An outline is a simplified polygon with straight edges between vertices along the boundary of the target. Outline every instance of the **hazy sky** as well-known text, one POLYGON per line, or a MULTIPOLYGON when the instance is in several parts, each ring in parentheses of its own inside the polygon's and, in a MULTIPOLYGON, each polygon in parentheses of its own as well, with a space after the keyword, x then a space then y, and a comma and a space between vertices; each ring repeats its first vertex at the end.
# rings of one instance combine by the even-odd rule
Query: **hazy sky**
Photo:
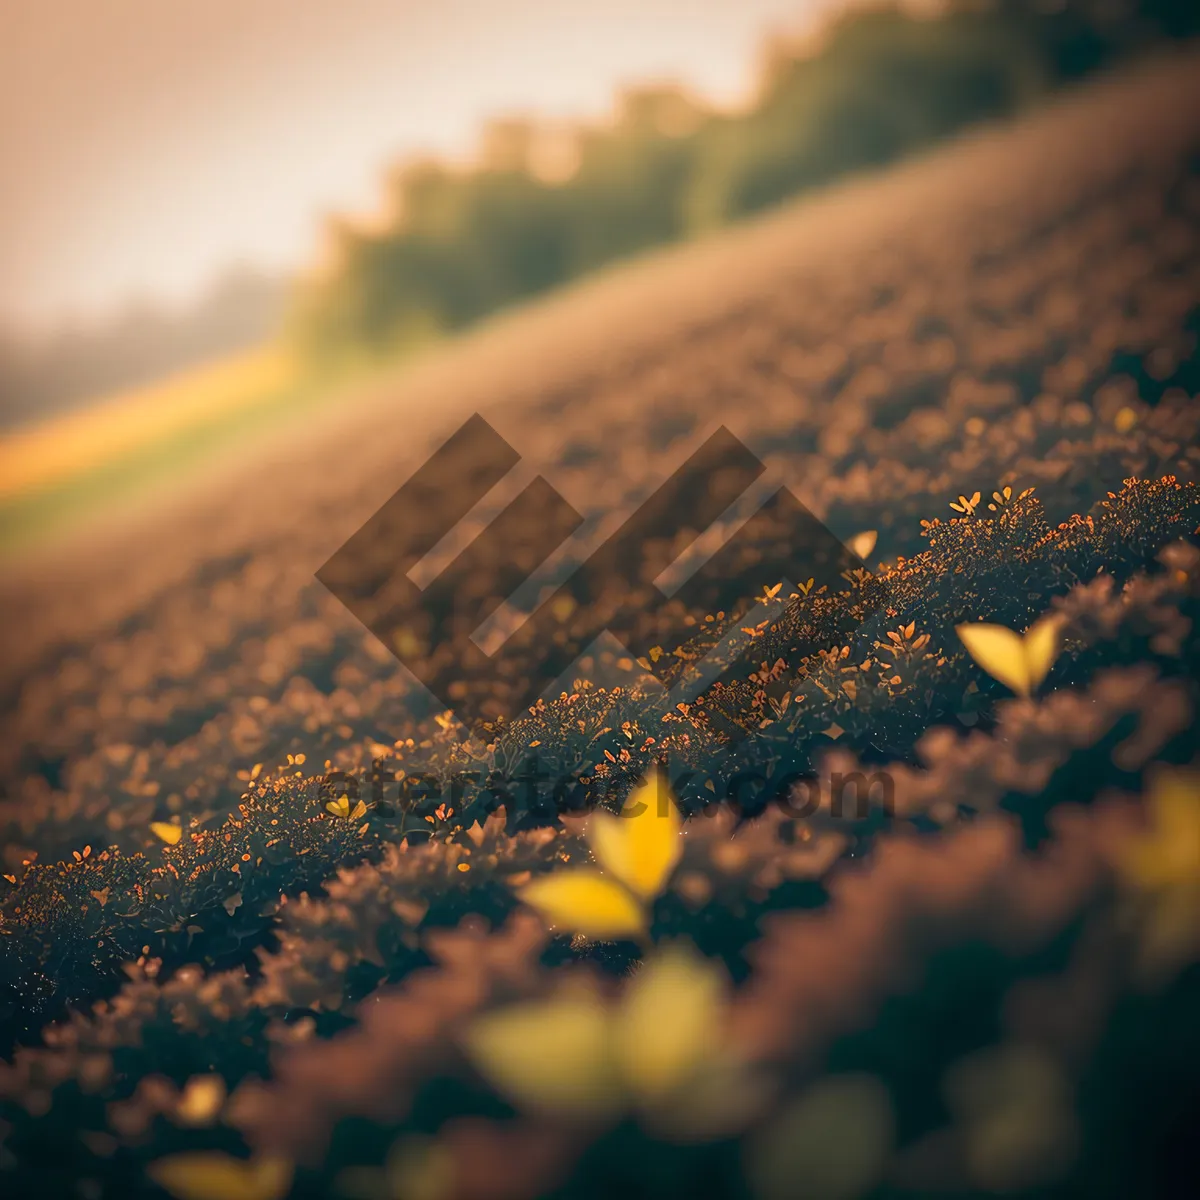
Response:
POLYGON ((371 209, 379 197, 380 167, 390 159, 424 149, 465 155, 487 116, 523 110, 561 116, 602 115, 619 83, 675 77, 718 99, 734 100, 748 88, 760 39, 769 28, 796 26, 831 0, 243 0, 0 0, 0 321, 33 328, 112 309, 138 294, 181 299, 195 293, 222 268, 240 260, 277 268, 303 263, 314 252, 322 213, 371 209))

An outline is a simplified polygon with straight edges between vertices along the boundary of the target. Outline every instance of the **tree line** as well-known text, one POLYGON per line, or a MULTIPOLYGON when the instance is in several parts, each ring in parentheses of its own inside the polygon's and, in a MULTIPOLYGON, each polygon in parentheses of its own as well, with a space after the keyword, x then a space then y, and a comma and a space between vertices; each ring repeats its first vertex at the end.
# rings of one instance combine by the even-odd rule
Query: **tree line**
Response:
POLYGON ((1017 114, 1060 86, 1162 41, 1195 34, 1200 17, 1180 0, 998 0, 994 3, 953 0, 947 8, 923 14, 894 7, 852 10, 831 21, 815 45, 799 46, 778 38, 766 47, 755 103, 741 112, 715 112, 678 87, 654 86, 623 93, 615 119, 603 126, 556 128, 525 120, 499 121, 485 131, 477 161, 467 169, 432 160, 412 162, 393 170, 387 185, 386 217, 367 226, 344 220, 332 224, 330 260, 299 289, 292 322, 303 343, 318 356, 390 352, 466 326, 507 304, 543 292, 613 261, 724 225, 856 170, 889 163, 983 119, 1017 114))

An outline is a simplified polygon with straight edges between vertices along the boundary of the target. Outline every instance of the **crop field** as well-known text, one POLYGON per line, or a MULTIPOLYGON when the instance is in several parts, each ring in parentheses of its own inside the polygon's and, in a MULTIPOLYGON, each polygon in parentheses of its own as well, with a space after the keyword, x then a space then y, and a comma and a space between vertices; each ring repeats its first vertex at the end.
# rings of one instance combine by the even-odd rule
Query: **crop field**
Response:
MULTIPOLYGON (((679 1197, 1184 1196, 1200 1105, 1200 535, 1200 57, 1191 50, 1081 89, 1018 126, 990 128, 885 174, 864 176, 711 241, 650 257, 480 329, 343 406, 322 405, 142 511, 14 560, 1 587, 0 875, 0 1183, 5 1195, 522 1198, 679 1197), (666 713, 628 661, 587 660, 571 690, 473 740, 314 577, 324 562, 472 412, 480 412, 577 509, 596 538, 724 424, 838 537, 864 549, 869 569, 792 595, 753 676, 666 713), (710 803, 733 772, 887 775, 892 791, 883 812, 765 803, 757 814, 710 803), (533 751, 550 775, 576 781, 565 818, 485 785, 533 751), (982 622, 1022 633, 1048 617, 1054 646, 970 652, 957 627, 982 622), (367 785, 382 772, 391 784, 418 775, 445 785, 396 817, 367 785), (622 799, 643 778, 666 817, 605 822, 596 797, 622 799)), ((779 583, 782 530, 762 522, 738 566, 779 583)), ((537 675, 539 646, 524 644, 501 688, 537 675)), ((680 662, 717 640, 725 613, 680 645, 680 662)), ((463 669, 463 694, 499 685, 463 669)))

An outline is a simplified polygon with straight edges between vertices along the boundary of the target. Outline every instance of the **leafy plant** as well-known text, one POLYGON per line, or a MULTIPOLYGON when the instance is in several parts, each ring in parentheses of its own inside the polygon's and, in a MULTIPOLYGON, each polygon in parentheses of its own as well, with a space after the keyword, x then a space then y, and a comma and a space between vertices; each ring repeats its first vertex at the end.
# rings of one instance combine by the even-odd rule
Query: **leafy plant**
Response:
POLYGON ((276 1160, 266 1159, 244 1161, 213 1150, 180 1154, 159 1160, 148 1168, 149 1176, 179 1200, 278 1200, 289 1192, 292 1174, 290 1164, 276 1160))
POLYGON ((662 893, 682 853, 680 814, 664 772, 656 767, 645 781, 630 794, 618 816, 599 809, 588 818, 587 837, 599 869, 580 867, 551 873, 521 887, 518 896, 544 916, 553 927, 595 938, 644 938, 647 929, 645 906, 662 893))
POLYGON ((631 976, 617 1004, 607 1001, 586 984, 566 983, 552 997, 496 1010, 476 1019, 464 1036, 472 1060, 498 1090, 529 1110, 586 1122, 611 1122, 633 1108, 659 1135, 690 1140, 726 1135, 747 1123, 769 1098, 767 1088, 723 1048, 717 1035, 727 1015, 721 971, 682 944, 659 949, 631 976))
POLYGON ((957 625, 955 631, 972 657, 986 672, 1021 696, 1028 697, 1034 693, 1048 673, 1059 653, 1062 621, 1056 616, 1050 616, 1032 624, 1022 636, 1001 625, 983 623, 957 625))

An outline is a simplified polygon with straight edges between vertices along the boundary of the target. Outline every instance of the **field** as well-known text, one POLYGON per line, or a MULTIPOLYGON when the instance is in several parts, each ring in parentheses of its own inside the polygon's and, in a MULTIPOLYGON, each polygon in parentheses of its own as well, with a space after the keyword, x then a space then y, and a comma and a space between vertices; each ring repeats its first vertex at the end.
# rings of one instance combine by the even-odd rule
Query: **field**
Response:
MULTIPOLYGON (((1200 1099, 1197 694, 1200 659, 1200 57, 1192 50, 1082 89, 1018 127, 988 129, 884 175, 864 176, 719 238, 643 260, 488 325, 339 405, 316 404, 142 507, 13 558, 3 585, 1 1008, 11 1064, 0 1064, 0 1168, 16 1195, 389 1195, 476 1198, 644 1196, 1181 1196, 1200 1099), (601 532, 724 423, 841 539, 877 530, 869 571, 838 590, 799 595, 763 646, 764 674, 664 720, 637 685, 603 690, 592 680, 480 744, 422 699, 407 675, 313 575, 460 422, 478 411, 601 532), (454 775, 501 770, 535 747, 553 772, 624 791, 660 757, 700 771, 889 772, 892 812, 701 816, 705 795, 677 786, 684 831, 648 834, 662 863, 629 912, 537 902, 531 883, 620 858, 580 817, 556 823, 469 782, 397 821, 338 803, 316 778, 330 771, 454 775), (955 626, 982 621, 1022 631, 1050 612, 1061 635, 1045 679, 1019 697, 967 654, 955 626), (735 757, 718 732, 720 718, 759 732, 735 757), (831 623, 852 631, 814 653, 798 649, 831 623)), ((777 580, 771 529, 757 548, 766 587, 777 580)))
POLYGON ((270 347, 189 370, 165 381, 99 400, 86 409, 13 431, 0 444, 0 549, 9 552, 47 538, 93 511, 176 474, 180 468, 207 457, 205 453, 244 436, 254 425, 299 405, 300 380, 297 365, 283 349, 270 347))

